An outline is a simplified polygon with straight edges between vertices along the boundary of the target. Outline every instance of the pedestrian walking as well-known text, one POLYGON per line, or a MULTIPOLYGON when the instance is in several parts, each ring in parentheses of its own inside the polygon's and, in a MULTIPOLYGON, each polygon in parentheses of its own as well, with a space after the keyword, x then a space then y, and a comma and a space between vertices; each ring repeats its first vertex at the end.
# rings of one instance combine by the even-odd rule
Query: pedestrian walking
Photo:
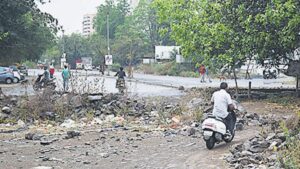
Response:
POLYGON ((201 83, 205 82, 205 78, 206 70, 204 65, 202 63, 201 66, 199 68, 200 78, 201 80, 200 81, 201 83))
POLYGON ((50 78, 53 78, 54 76, 55 70, 53 65, 50 65, 50 69, 49 70, 50 74, 50 78))
POLYGON ((68 90, 69 87, 68 86, 70 76, 70 72, 67 66, 68 65, 65 65, 63 71, 62 72, 63 84, 64 92, 68 90))
POLYGON ((206 77, 209 81, 211 83, 212 82, 209 74, 209 67, 206 67, 205 69, 206 77))

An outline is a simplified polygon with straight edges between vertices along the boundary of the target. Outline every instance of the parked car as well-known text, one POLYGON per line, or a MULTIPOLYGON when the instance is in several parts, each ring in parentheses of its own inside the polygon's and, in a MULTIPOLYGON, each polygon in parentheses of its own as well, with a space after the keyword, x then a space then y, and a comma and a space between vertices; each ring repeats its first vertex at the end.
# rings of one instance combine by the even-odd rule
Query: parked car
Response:
POLYGON ((18 66, 18 68, 20 72, 21 73, 22 73, 26 76, 28 76, 28 70, 26 66, 20 65, 22 66, 18 66))
POLYGON ((87 72, 87 70, 92 70, 92 68, 93 70, 92 65, 86 64, 84 67, 84 68, 87 72))
POLYGON ((18 83, 20 81, 25 79, 25 78, 24 74, 20 73, 20 72, 17 68, 17 66, 10 66, 9 68, 13 71, 14 77, 13 81, 14 83, 18 83))
POLYGON ((9 68, 7 67, 0 67, 0 82, 4 82, 8 84, 9 84, 13 83, 14 77, 13 71, 9 68))

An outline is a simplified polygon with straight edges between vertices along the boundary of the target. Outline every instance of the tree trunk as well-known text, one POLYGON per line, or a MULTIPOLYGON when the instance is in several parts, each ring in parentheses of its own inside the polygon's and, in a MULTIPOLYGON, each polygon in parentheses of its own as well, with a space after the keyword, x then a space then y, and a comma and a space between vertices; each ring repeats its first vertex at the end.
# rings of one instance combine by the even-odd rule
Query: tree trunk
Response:
POLYGON ((250 75, 249 70, 251 62, 251 60, 249 60, 249 62, 247 66, 245 79, 250 79, 251 78, 250 75))
POLYGON ((233 71, 235 83, 236 87, 235 85, 236 89, 235 87, 235 92, 236 100, 238 100, 238 86, 236 72, 234 67, 233 70, 233 71))
POLYGON ((296 96, 299 97, 299 76, 297 74, 296 79, 296 96))

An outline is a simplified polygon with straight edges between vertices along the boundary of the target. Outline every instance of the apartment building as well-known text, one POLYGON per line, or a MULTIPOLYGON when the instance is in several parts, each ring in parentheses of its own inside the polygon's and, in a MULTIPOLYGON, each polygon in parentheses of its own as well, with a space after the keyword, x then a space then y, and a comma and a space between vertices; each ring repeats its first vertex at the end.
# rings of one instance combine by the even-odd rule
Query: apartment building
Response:
POLYGON ((97 14, 87 14, 83 16, 83 23, 82 21, 83 28, 82 33, 84 36, 88 36, 95 32, 95 30, 93 26, 94 19, 96 15, 97 14))

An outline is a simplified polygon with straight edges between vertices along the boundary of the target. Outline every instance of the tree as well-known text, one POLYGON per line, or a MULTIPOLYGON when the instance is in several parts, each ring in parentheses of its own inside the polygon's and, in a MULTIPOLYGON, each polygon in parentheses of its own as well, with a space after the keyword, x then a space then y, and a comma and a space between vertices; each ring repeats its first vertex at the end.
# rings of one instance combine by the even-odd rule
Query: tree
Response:
POLYGON ((229 65, 233 71, 237 88, 237 83, 235 69, 244 63, 247 59, 257 55, 256 59, 258 59, 262 64, 264 59, 271 59, 276 66, 283 60, 288 60, 292 54, 299 46, 300 18, 299 1, 290 0, 274 1, 261 1, 251 0, 247 1, 237 0, 204 0, 200 1, 190 0, 154 0, 154 6, 158 9, 158 13, 161 23, 169 23, 171 26, 171 36, 177 43, 181 45, 185 56, 190 55, 203 58, 204 62, 208 63, 212 60, 216 62, 229 65))
MULTIPOLYGON (((10 64, 14 62, 19 62, 23 60, 37 60, 47 48, 52 42, 53 44, 55 38, 54 35, 58 29, 57 24, 57 20, 50 15, 46 13, 40 11, 37 6, 36 1, 28 0, 16 0, 12 1, 8 0, 3 0, 0 4, 0 50, 0 62, 3 64, 10 64)), ((40 0, 40 2, 44 2, 40 0)))
POLYGON ((81 57, 93 57, 93 52, 90 45, 89 44, 88 39, 79 34, 74 33, 68 36, 64 36, 59 42, 59 47, 62 52, 64 47, 64 51, 66 54, 66 58, 68 63, 72 65, 70 66, 74 68, 76 67, 76 61, 77 59, 81 59, 81 57))
POLYGON ((129 11, 129 5, 126 0, 118 0, 116 5, 113 0, 106 0, 106 3, 99 6, 98 8, 97 15, 95 20, 95 24, 96 32, 100 35, 106 38, 107 38, 107 16, 109 16, 109 22, 108 20, 109 26, 109 36, 110 40, 115 38, 115 33, 118 26, 123 24, 125 22, 125 18, 129 11))

